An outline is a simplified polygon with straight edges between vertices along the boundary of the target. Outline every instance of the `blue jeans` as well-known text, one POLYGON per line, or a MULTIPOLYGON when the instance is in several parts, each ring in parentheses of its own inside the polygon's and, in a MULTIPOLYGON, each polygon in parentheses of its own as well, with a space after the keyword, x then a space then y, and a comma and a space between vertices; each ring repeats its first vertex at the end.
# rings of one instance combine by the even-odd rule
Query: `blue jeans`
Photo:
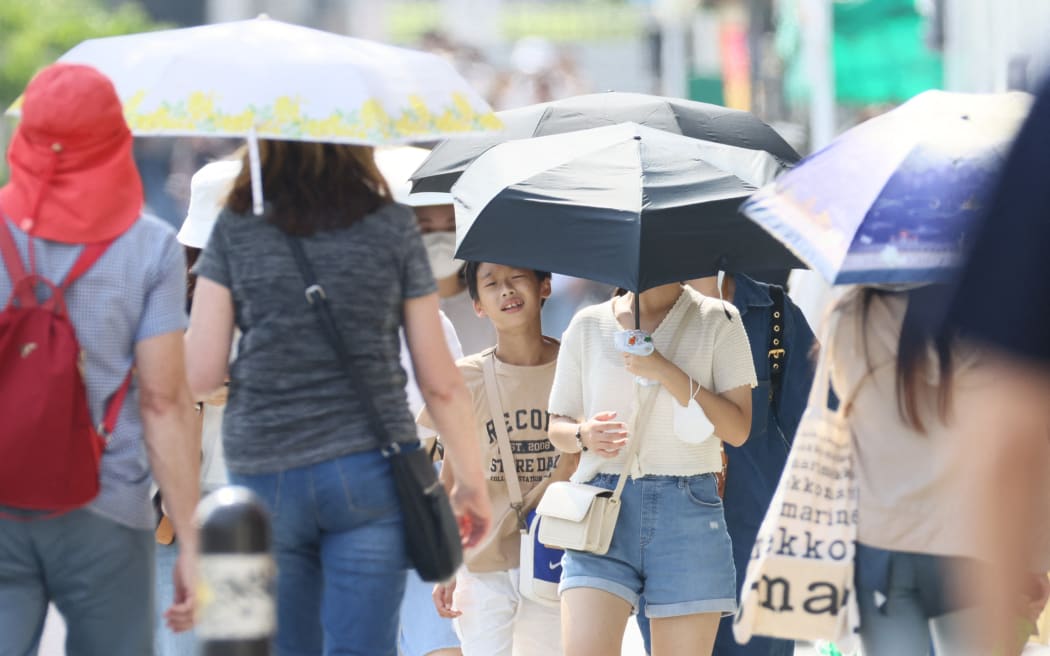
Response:
POLYGON ((408 564, 400 505, 388 461, 377 449, 271 474, 230 474, 230 483, 250 488, 263 499, 272 514, 273 544, 277 566, 277 619, 276 653, 280 656, 396 656, 400 605, 404 594, 408 564))
POLYGON ((67 628, 65 653, 69 656, 138 656, 151 653, 153 646, 153 533, 149 531, 129 528, 82 508, 54 518, 29 521, 0 520, 0 656, 22 656, 35 653, 41 636, 49 602, 53 602, 63 617, 67 628))
POLYGON ((865 656, 894 656, 904 654, 923 656, 930 652, 931 644, 937 654, 956 656, 977 655, 988 651, 975 646, 967 630, 979 620, 977 607, 950 596, 945 588, 950 568, 975 567, 973 561, 880 549, 857 543, 855 562, 856 591, 861 620, 860 634, 865 656))

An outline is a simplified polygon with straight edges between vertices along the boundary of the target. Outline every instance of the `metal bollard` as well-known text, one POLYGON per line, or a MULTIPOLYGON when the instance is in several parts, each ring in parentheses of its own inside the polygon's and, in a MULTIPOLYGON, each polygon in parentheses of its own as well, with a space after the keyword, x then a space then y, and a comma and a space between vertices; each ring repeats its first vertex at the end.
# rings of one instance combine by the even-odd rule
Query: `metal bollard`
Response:
POLYGON ((212 493, 202 500, 197 510, 197 520, 200 527, 200 549, 197 580, 197 620, 198 656, 268 656, 276 624, 274 593, 275 566, 270 550, 271 541, 269 515, 259 498, 250 490, 244 487, 226 486, 212 493))

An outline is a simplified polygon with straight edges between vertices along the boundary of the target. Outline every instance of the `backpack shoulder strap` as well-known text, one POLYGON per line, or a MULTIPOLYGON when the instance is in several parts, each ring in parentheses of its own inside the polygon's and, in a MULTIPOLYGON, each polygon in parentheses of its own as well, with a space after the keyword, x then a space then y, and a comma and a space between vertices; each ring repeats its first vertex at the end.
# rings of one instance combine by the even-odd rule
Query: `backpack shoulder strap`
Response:
POLYGON ((10 222, 4 218, 3 226, 0 230, 0 254, 9 276, 13 294, 17 294, 20 303, 24 306, 37 304, 31 287, 20 283, 27 275, 22 259, 11 232, 10 222))
POLYGON ((109 241, 87 244, 83 248, 77 259, 63 281, 59 286, 60 289, 65 290, 76 280, 89 270, 106 251, 111 244, 113 240, 109 241))
POLYGON ((97 429, 98 435, 108 443, 118 421, 120 413, 129 391, 133 376, 134 366, 128 370, 128 371, 121 385, 114 393, 110 399, 102 422, 97 429))

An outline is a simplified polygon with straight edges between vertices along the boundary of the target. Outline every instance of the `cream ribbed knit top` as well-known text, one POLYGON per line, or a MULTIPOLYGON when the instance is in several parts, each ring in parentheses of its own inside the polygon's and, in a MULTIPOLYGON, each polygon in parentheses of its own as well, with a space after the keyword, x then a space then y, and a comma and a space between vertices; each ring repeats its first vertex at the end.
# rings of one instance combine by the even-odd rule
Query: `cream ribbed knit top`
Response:
MULTIPOLYGON (((614 334, 622 329, 615 317, 612 300, 580 310, 563 335, 549 406, 550 413, 583 420, 603 411, 616 411, 620 421, 629 421, 633 416, 636 404, 635 377, 625 369, 621 352, 614 346, 614 334)), ((749 342, 738 311, 730 304, 704 296, 687 286, 652 336, 656 349, 706 389, 719 394, 741 386, 755 387, 756 382, 749 342), (681 343, 673 348, 670 343, 682 322, 690 322, 682 331, 681 343)), ((686 444, 674 435, 672 419, 673 396, 661 387, 649 416, 631 437, 642 439, 637 467, 630 473, 634 476, 649 475, 687 476, 721 470, 721 463, 718 440, 710 439, 699 445, 686 444)), ((587 482, 597 473, 622 473, 625 448, 617 458, 608 459, 585 451, 573 480, 587 482)))

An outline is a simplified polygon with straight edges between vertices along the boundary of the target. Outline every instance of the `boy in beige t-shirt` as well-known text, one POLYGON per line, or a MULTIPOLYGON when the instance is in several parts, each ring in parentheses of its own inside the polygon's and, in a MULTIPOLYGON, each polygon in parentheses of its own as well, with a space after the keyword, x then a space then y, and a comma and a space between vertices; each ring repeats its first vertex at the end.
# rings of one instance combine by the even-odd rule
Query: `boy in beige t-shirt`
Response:
MULTIPOLYGON (((479 444, 488 474, 488 490, 494 508, 494 528, 480 544, 465 553, 465 565, 452 582, 434 587, 434 602, 441 616, 454 618, 464 656, 546 656, 560 653, 560 611, 522 597, 519 591, 519 561, 520 535, 505 476, 513 472, 517 476, 526 512, 534 508, 551 480, 567 480, 575 465, 576 457, 558 452, 547 437, 549 418, 547 408, 559 347, 558 341, 542 336, 540 318, 541 302, 550 295, 550 274, 489 263, 468 263, 464 273, 477 315, 489 318, 496 330, 497 346, 461 359, 458 364, 473 398, 479 444), (484 371, 491 358, 504 417, 494 419, 487 394, 484 371), (495 420, 503 421, 510 439, 513 458, 503 466, 495 420)), ((418 423, 433 428, 425 407, 418 423)), ((447 466, 441 475, 447 484, 455 474, 447 466)))

